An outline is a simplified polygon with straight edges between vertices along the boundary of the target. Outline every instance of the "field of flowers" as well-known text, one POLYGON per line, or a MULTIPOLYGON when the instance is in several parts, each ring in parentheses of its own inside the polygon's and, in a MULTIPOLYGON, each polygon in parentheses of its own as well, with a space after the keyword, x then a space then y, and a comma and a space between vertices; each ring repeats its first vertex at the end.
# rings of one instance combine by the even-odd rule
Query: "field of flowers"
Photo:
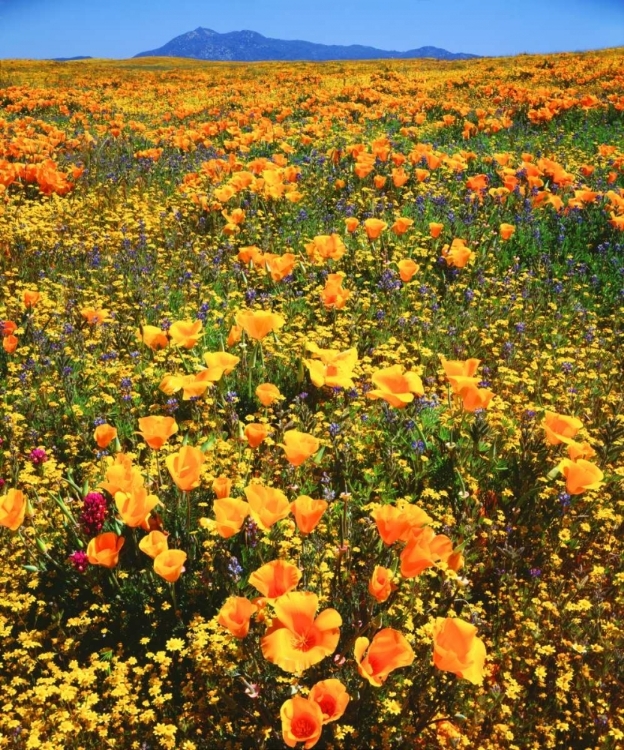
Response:
POLYGON ((471 61, 236 65, 167 60, 0 63, 0 748, 180 750, 434 748, 617 750, 624 742, 624 49, 603 52, 471 61))

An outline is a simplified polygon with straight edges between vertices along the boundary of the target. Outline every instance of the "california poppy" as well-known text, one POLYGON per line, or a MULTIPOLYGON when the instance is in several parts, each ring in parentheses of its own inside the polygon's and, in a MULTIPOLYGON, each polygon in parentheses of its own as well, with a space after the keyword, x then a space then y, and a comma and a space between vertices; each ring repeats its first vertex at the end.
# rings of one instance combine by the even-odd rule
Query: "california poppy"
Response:
POLYGON ((429 228, 431 237, 435 239, 438 238, 444 227, 444 224, 436 222, 429 222, 429 228))
POLYGON ((449 671, 461 678, 466 679, 474 684, 481 684, 483 680, 486 651, 483 641, 476 636, 477 631, 476 627, 458 618, 436 618, 433 633, 433 640, 434 646, 433 661, 436 667, 442 670, 449 671))
POLYGON ((139 547, 142 551, 153 559, 168 549, 167 534, 164 533, 158 530, 152 530, 150 533, 143 537, 139 543, 139 547))
POLYGON ((118 511, 123 521, 127 526, 135 528, 141 527, 147 530, 148 526, 147 519, 150 513, 160 502, 156 495, 150 494, 144 486, 134 486, 130 492, 117 492, 115 495, 115 503, 118 511))
POLYGON ((419 269, 419 267, 412 259, 409 258, 398 261, 399 274, 402 281, 406 283, 410 281, 414 275, 419 269))
POLYGON ((117 429, 109 424, 105 423, 97 426, 94 432, 94 438, 99 448, 106 449, 111 442, 117 437, 117 429))
POLYGON ((41 299, 41 295, 38 291, 26 290, 23 294, 23 303, 25 307, 31 309, 37 305, 41 299))
POLYGON ((261 641, 261 648, 265 658, 287 672, 302 672, 333 653, 339 641, 342 620, 338 612, 332 608, 327 608, 315 617, 318 606, 318 596, 311 592, 301 592, 291 591, 275 601, 273 606, 275 614, 272 624, 261 641))
POLYGON ((99 308, 87 307, 80 310, 82 317, 86 320, 88 324, 96 327, 106 322, 110 319, 110 315, 109 311, 99 308))
POLYGON ((563 459, 559 466, 560 469, 566 479, 566 491, 571 495, 580 494, 588 490, 598 489, 601 485, 605 474, 594 464, 584 459, 580 458, 575 461, 568 459, 563 459))
POLYGON ((4 526, 12 531, 16 531, 23 523, 25 516, 27 504, 25 496, 21 490, 9 489, 6 495, 0 497, 0 526, 4 526))
POLYGON ((296 588, 302 576, 302 573, 297 566, 285 560, 278 559, 265 564, 255 571, 249 576, 249 583, 257 589, 262 595, 268 599, 275 599, 291 591, 296 588))
POLYGON ((351 294, 351 292, 342 286, 345 276, 344 272, 334 273, 327 276, 325 287, 321 293, 321 298, 326 309, 343 309, 351 294))
POLYGON ((395 221, 391 227, 391 231, 397 235, 402 235, 414 224, 414 220, 407 217, 398 217, 395 221))
POLYGON ((165 348, 168 346, 169 341, 166 333, 161 329, 155 326, 149 325, 143 325, 139 332, 139 339, 147 346, 154 351, 165 348))
POLYGON ((338 260, 346 253, 346 247, 340 236, 336 233, 329 235, 318 235, 309 243, 305 245, 309 258, 314 263, 318 265, 321 261, 331 259, 338 260))
POLYGON ((254 449, 258 447, 264 441, 271 431, 269 425, 262 423, 249 423, 245 428, 244 433, 250 447, 254 449))
POLYGON ((298 529, 300 533, 306 535, 310 533, 315 529, 328 506, 327 502, 323 500, 315 500, 306 495, 302 495, 290 504, 290 510, 295 517, 298 529))
POLYGON ((445 534, 436 534, 431 527, 426 527, 421 530, 412 531, 405 547, 400 556, 402 577, 411 578, 418 576, 426 569, 434 566, 441 561, 445 562, 453 553, 453 543, 445 534))
POLYGON ((178 580, 183 571, 183 567, 187 557, 184 551, 173 549, 168 549, 163 551, 154 558, 154 572, 168 582, 173 583, 178 580))
POLYGON ((377 565, 374 569, 368 584, 368 592, 375 598, 377 602, 381 603, 387 600, 392 592, 396 587, 392 579, 392 572, 390 569, 377 565))
POLYGON ((381 687, 386 680, 390 672, 398 668, 411 665, 414 661, 415 655, 413 650, 403 635, 398 631, 392 628, 384 628, 376 633, 372 641, 365 637, 358 637, 355 643, 354 654, 359 674, 370 682, 374 687, 381 687))
POLYGON ((257 386, 255 393, 260 402, 265 406, 270 406, 278 400, 283 398, 277 386, 269 383, 264 383, 257 386))
POLYGON ((376 523, 379 534, 386 545, 393 545, 397 540, 407 541, 410 532, 423 527, 432 522, 431 517, 418 506, 405 503, 404 505, 398 506, 387 504, 376 508, 371 514, 376 523))
POLYGON ((375 371, 371 377, 373 384, 378 387, 368 392, 367 397, 373 399, 381 399, 398 408, 403 408, 414 400, 414 395, 423 396, 424 390, 420 377, 414 372, 403 372, 403 368, 399 364, 375 371))
POLYGON ((87 549, 87 557, 90 564, 99 565, 109 568, 114 568, 118 563, 119 553, 125 542, 124 537, 119 536, 113 532, 107 532, 97 536, 89 542, 87 549))
POLYGON ((166 457, 165 462, 171 476, 178 488, 184 491, 189 491, 199 486, 200 482, 201 468, 205 460, 203 452, 198 448, 186 445, 181 447, 179 451, 166 457))
POLYGON ((236 316, 236 322, 246 333, 251 338, 255 340, 261 340, 270 333, 277 330, 283 326, 285 322, 283 317, 275 313, 263 311, 253 311, 248 310, 240 311, 236 316))
POLYGON ((227 375, 231 373, 240 361, 239 357, 230 354, 226 352, 206 352, 203 357, 206 364, 209 369, 213 374, 210 379, 214 382, 218 381, 222 375, 227 375))
POLYGON ((131 492, 134 486, 143 486, 143 478, 140 469, 133 465, 131 457, 121 452, 116 454, 114 459, 108 457, 108 467, 105 474, 106 480, 99 485, 108 492, 113 498, 118 491, 127 492, 131 492))
POLYGON ((174 344, 182 348, 191 349, 197 344, 200 338, 203 325, 201 320, 190 321, 186 320, 184 321, 176 321, 170 327, 168 332, 171 339, 174 344))
POLYGON ((499 230, 501 238, 505 241, 509 240, 516 230, 516 228, 513 224, 503 223, 500 226, 499 230))
POLYGON ((474 256, 474 254, 470 249, 466 247, 463 240, 459 238, 455 238, 450 245, 445 245, 442 249, 442 255, 448 266, 459 268, 464 268, 474 256))
POLYGON ((582 428, 583 424, 578 418, 559 414, 546 410, 543 424, 546 434, 546 442, 552 445, 557 445, 563 443, 567 443, 569 440, 574 438, 578 431, 582 428))
POLYGON ((140 418, 138 421, 141 435, 149 447, 156 450, 160 449, 172 435, 176 434, 178 430, 178 426, 174 418, 165 416, 151 416, 140 418))
POLYGON ((230 496, 232 485, 232 480, 225 476, 226 475, 222 475, 214 479, 212 486, 212 489, 215 494, 217 498, 225 498, 230 496))
POLYGON ((296 694, 294 697, 285 701, 280 710, 280 715, 282 723, 282 735, 284 743, 292 749, 299 743, 304 743, 304 750, 309 750, 316 745, 321 736, 323 724, 323 715, 321 709, 317 703, 296 694))
POLYGON ((470 377, 474 376, 480 363, 479 359, 472 358, 464 361, 454 360, 448 360, 442 355, 439 356, 445 373, 448 377, 453 376, 463 376, 470 377))
POLYGON ((235 637, 241 639, 246 637, 249 631, 251 616, 258 611, 258 607, 247 599, 239 596, 231 596, 225 601, 220 610, 217 617, 217 621, 221 626, 225 628, 235 637))
POLYGON ((317 682, 311 689, 307 699, 318 704, 321 709, 323 716, 323 724, 338 720, 344 713, 349 702, 350 698, 346 688, 340 680, 333 678, 317 682))
POLYGON ((218 534, 223 538, 229 538, 239 532, 244 522, 250 511, 250 507, 248 503, 238 498, 226 497, 215 499, 213 506, 216 519, 216 529, 218 534))
POLYGON ((9 354, 13 353, 16 349, 18 344, 18 339, 15 335, 11 334, 3 337, 3 341, 2 342, 4 351, 9 354))
POLYGON ((271 528, 274 524, 288 515, 290 511, 290 506, 288 500, 283 492, 275 488, 269 487, 257 483, 247 486, 244 491, 248 501, 252 517, 257 524, 264 530, 271 528))
POLYGON ((310 434, 294 430, 289 430, 284 433, 284 443, 279 444, 284 450, 286 457, 290 464, 295 466, 299 466, 307 459, 316 453, 320 447, 320 441, 310 434))
POLYGON ((386 229, 388 224, 379 219, 375 218, 369 218, 364 221, 364 226, 368 239, 372 241, 379 238, 382 232, 386 229))
POLYGON ((353 233, 359 225, 359 220, 354 217, 348 217, 345 221, 345 225, 346 229, 349 233, 353 233))

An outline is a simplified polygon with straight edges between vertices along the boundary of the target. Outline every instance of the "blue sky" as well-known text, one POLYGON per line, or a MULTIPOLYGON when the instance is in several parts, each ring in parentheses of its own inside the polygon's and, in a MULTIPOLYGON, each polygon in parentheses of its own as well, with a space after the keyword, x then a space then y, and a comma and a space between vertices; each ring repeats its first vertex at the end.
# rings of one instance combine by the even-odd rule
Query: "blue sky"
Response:
POLYGON ((201 26, 220 32, 250 29, 274 38, 299 39, 329 44, 364 44, 384 49, 405 50, 427 45, 442 47, 454 52, 469 52, 484 55, 510 55, 526 52, 572 51, 624 45, 624 0, 311 0, 166 0, 0 0, 0 58, 43 58, 80 55, 119 58, 131 57, 139 52, 159 47, 175 36, 201 26))

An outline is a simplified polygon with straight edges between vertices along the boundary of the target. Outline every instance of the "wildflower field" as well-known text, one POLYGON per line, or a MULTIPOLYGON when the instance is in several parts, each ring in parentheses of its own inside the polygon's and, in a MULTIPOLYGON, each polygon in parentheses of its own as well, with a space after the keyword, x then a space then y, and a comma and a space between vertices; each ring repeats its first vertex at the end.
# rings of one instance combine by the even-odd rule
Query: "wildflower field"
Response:
POLYGON ((422 748, 617 750, 624 739, 624 49, 601 52, 443 63, 430 60, 355 63, 235 65, 164 59, 59 63, 2 61, 0 79, 0 748, 180 750, 422 748))

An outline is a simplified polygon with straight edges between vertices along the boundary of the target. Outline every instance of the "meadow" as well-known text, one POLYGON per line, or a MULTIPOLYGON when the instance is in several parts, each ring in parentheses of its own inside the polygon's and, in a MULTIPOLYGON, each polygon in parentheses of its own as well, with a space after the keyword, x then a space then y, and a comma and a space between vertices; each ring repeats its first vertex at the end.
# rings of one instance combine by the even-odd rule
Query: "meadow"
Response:
POLYGON ((0 84, 0 748, 182 750, 376 749, 617 750, 624 740, 624 49, 447 63, 430 60, 313 64, 210 64, 187 60, 45 62, 1 61, 0 84))

